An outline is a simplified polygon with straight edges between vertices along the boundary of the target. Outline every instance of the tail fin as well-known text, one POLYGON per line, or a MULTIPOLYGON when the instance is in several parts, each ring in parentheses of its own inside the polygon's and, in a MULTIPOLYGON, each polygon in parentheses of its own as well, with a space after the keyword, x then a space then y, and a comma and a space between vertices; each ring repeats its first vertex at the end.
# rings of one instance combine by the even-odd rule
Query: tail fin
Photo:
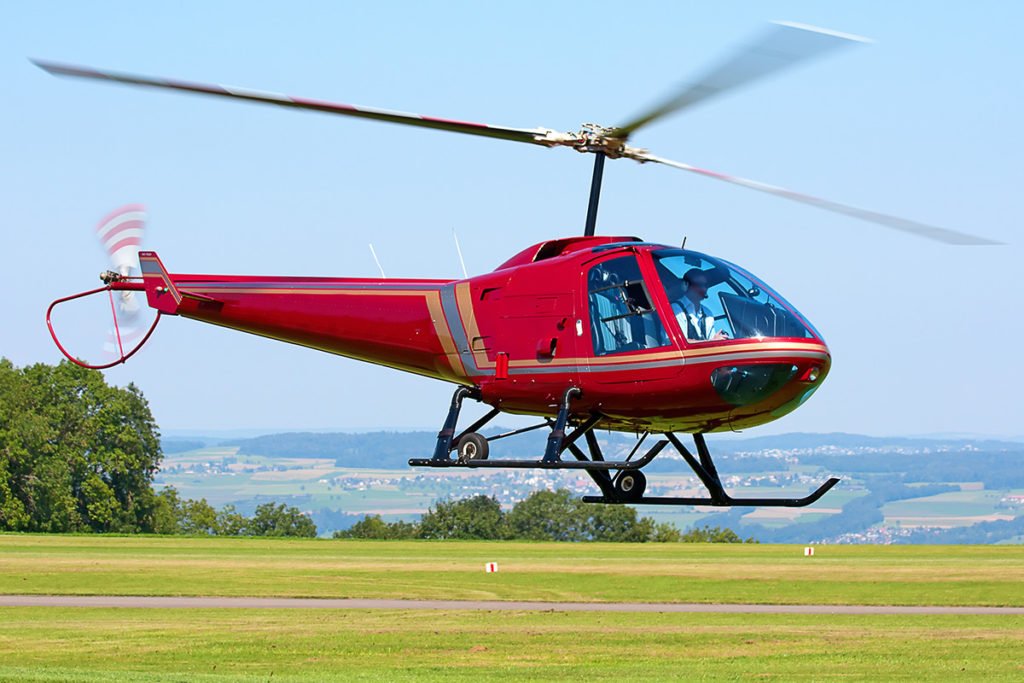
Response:
POLYGON ((182 295, 176 286, 156 253, 152 251, 138 251, 140 265, 149 305, 163 313, 176 314, 182 301, 182 295))

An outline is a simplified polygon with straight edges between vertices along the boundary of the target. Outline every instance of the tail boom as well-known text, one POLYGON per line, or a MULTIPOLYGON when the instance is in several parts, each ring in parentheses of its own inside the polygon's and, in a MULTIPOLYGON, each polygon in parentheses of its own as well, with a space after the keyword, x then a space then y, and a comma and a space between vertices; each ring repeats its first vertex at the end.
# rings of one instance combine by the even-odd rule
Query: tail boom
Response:
POLYGON ((448 280, 282 277, 170 274, 154 252, 142 251, 139 257, 148 304, 162 313, 176 315, 443 380, 470 384, 448 325, 441 301, 441 290, 448 280))

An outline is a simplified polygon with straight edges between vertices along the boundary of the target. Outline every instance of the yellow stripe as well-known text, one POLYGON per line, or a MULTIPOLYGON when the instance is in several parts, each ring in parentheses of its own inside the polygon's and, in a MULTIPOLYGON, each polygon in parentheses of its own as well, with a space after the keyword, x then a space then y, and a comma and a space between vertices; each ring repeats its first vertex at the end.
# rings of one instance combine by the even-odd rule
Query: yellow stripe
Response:
POLYGON ((463 379, 468 377, 453 339, 450 333, 441 302, 440 292, 427 292, 426 302, 436 333, 450 365, 457 378, 463 379))
POLYGON ((474 339, 481 336, 476 321, 469 282, 463 282, 455 286, 456 305, 463 323, 463 328, 466 333, 469 350, 472 354, 478 368, 493 368, 496 364, 489 359, 485 351, 478 351, 473 348, 474 339))

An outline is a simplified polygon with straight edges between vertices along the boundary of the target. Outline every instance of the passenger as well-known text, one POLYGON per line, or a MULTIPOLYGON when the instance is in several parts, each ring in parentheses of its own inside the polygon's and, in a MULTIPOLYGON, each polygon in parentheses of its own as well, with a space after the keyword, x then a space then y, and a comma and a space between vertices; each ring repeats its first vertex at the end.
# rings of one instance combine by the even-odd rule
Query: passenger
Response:
POLYGON ((685 273, 681 281, 682 296, 672 304, 672 308, 687 339, 691 341, 703 341, 729 339, 727 332, 715 329, 715 319, 710 310, 700 302, 708 298, 707 290, 708 286, 707 274, 701 268, 695 267, 685 273))

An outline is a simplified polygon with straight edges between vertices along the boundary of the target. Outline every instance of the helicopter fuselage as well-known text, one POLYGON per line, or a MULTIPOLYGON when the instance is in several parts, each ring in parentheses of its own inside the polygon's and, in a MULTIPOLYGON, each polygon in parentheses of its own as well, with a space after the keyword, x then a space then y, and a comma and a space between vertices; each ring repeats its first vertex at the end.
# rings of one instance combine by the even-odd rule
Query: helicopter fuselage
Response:
MULTIPOLYGON (((701 255, 621 237, 577 237, 541 243, 521 252, 491 273, 460 280, 282 277, 168 274, 154 252, 139 252, 148 304, 160 311, 474 388, 485 402, 506 412, 553 417, 567 388, 576 387, 582 392, 571 408, 576 416, 602 415, 600 427, 617 430, 706 432, 745 428, 772 421, 798 407, 821 383, 830 368, 830 352, 818 334, 779 304, 758 303, 736 283, 723 296, 731 298, 728 310, 714 317, 735 333, 743 326, 762 325, 768 313, 786 336, 743 333, 743 338, 689 340, 672 301, 671 258, 699 264, 701 255), (626 265, 633 276, 618 279, 618 284, 597 287, 595 274, 613 270, 626 265), (621 305, 622 314, 606 310, 608 301, 621 305)), ((756 286, 749 291, 767 299, 756 286)))

